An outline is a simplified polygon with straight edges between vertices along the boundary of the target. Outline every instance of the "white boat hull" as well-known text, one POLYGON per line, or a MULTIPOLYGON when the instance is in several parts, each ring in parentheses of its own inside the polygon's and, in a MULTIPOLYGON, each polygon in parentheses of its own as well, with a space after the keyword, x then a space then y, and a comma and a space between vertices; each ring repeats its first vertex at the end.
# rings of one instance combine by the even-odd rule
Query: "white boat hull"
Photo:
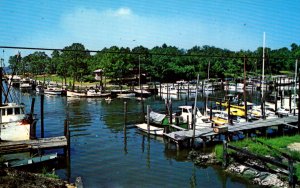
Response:
MULTIPOLYGON (((160 136, 162 136, 164 132, 164 128, 157 127, 155 126, 149 125, 149 134, 160 136)), ((143 124, 136 124, 135 126, 140 130, 146 133, 148 133, 148 125, 145 123, 141 123, 143 124)))
POLYGON ((44 90, 44 94, 55 95, 61 95, 62 94, 62 90, 55 91, 53 90, 44 90))
POLYGON ((30 125, 29 123, 15 122, 11 122, 9 123, 5 123, 1 124, 1 130, 0 137, 2 141, 14 141, 29 140, 30 138, 30 125))

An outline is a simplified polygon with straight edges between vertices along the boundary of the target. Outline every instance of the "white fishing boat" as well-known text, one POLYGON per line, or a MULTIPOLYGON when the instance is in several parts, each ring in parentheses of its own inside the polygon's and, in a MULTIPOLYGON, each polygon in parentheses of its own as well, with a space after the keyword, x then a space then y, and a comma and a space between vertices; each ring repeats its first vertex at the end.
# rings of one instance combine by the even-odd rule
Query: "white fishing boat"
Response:
POLYGON ((20 89, 20 90, 25 91, 33 90, 32 89, 32 84, 30 79, 28 78, 23 78, 22 80, 21 78, 20 89))
POLYGON ((135 93, 119 93, 118 95, 117 93, 117 98, 131 98, 135 97, 135 93))
POLYGON ((25 106, 14 103, 5 103, 7 104, 2 104, 2 106, 0 106, 1 114, 2 114, 1 118, 0 137, 1 141, 10 141, 29 140, 30 138, 30 126, 32 123, 36 123, 36 121, 33 116, 34 115, 29 115, 25 114, 25 106))
POLYGON ((62 95, 63 91, 63 89, 57 86, 59 85, 56 84, 50 84, 46 86, 48 87, 44 89, 44 94, 55 95, 62 95))
POLYGON ((107 93, 103 93, 100 91, 96 89, 92 88, 91 88, 89 89, 88 89, 86 93, 86 97, 107 97, 111 94, 107 93))
POLYGON ((142 89, 136 88, 134 89, 135 95, 135 96, 146 97, 151 95, 151 92, 148 91, 143 88, 142 89))
POLYGON ((74 92, 67 90, 67 97, 86 97, 86 93, 84 92, 74 92))
MULTIPOLYGON (((179 113, 178 111, 176 115, 175 113, 173 118, 175 123, 175 116, 179 116, 181 119, 182 123, 186 123, 188 122, 190 127, 188 128, 191 128, 192 121, 193 107, 191 106, 179 106, 179 113)), ((207 116, 202 115, 202 114, 198 108, 196 108, 195 118, 196 122, 195 123, 196 127, 194 128, 199 129, 206 127, 211 127, 211 122, 209 121, 209 117, 207 116)))
MULTIPOLYGON (((25 114, 25 108, 24 104, 18 104, 14 102, 8 102, 8 100, 7 96, 9 95, 9 91, 8 89, 11 87, 2 87, 3 85, 1 81, 1 91, 0 93, 3 94, 0 101, 0 140, 3 141, 12 141, 29 140, 30 138, 31 125, 33 125, 36 123, 36 119, 35 119, 32 111, 30 115, 25 114), (1 101, 4 99, 5 102, 1 101), (8 90, 8 91, 5 91, 5 89, 8 90)), ((0 71, 1 72, 2 72, 2 68, 1 66, 0 71)))
MULTIPOLYGON (((164 128, 159 127, 151 125, 149 125, 149 134, 160 136, 162 136, 164 132, 164 128)), ((148 127, 147 123, 140 123, 142 124, 137 124, 135 125, 139 130, 143 132, 148 133, 148 127)))

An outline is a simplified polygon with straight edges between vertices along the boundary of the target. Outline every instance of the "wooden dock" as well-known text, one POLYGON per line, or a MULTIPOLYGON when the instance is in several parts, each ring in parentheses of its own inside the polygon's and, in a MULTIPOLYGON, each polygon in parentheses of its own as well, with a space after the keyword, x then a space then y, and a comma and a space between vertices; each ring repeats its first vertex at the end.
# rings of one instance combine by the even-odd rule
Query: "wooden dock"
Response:
MULTIPOLYGON (((232 133, 249 131, 253 130, 264 129, 274 126, 278 126, 283 125, 288 126, 294 128, 299 128, 296 126, 291 124, 294 124, 298 122, 298 116, 288 116, 286 117, 270 119, 263 120, 263 119, 250 122, 241 123, 232 125, 228 125, 228 130, 224 133, 225 132, 221 133, 215 131, 213 127, 209 127, 201 129, 196 129, 195 132, 195 138, 202 138, 202 139, 207 141, 208 137, 217 136, 223 134, 228 134, 232 133)), ((193 130, 180 130, 182 131, 177 131, 169 133, 164 133, 164 136, 168 138, 170 140, 178 144, 181 142, 188 140, 193 138, 193 130)))
POLYGON ((0 142, 0 154, 14 153, 19 152, 31 151, 39 149, 46 149, 61 148, 66 147, 68 146, 68 142, 66 137, 64 136, 58 136, 60 137, 40 138, 32 140, 19 141, 7 142, 0 142))

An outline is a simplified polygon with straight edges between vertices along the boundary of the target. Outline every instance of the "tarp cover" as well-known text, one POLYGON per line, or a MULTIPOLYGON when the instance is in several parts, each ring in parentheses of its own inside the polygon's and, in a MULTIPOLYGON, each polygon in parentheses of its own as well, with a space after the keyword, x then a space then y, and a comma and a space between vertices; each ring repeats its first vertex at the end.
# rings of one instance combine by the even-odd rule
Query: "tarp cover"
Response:
POLYGON ((162 114, 152 111, 150 113, 150 123, 159 124, 161 125, 163 121, 166 116, 165 114, 162 114))

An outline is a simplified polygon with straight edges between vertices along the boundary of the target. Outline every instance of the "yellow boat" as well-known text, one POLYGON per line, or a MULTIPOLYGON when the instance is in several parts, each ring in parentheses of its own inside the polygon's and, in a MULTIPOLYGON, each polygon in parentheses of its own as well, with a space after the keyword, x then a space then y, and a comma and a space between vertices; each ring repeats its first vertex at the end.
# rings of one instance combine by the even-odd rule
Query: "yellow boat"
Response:
POLYGON ((228 124, 228 120, 220 117, 213 117, 212 119, 212 123, 213 121, 215 125, 220 126, 227 124, 228 124))
MULTIPOLYGON (((230 115, 238 116, 242 117, 245 117, 245 105, 242 106, 230 104, 230 115)), ((226 110, 224 110, 228 112, 228 102, 224 102, 222 103, 221 104, 222 106, 226 107, 226 110)), ((220 103, 221 102, 216 102, 216 104, 220 105, 220 103)))

